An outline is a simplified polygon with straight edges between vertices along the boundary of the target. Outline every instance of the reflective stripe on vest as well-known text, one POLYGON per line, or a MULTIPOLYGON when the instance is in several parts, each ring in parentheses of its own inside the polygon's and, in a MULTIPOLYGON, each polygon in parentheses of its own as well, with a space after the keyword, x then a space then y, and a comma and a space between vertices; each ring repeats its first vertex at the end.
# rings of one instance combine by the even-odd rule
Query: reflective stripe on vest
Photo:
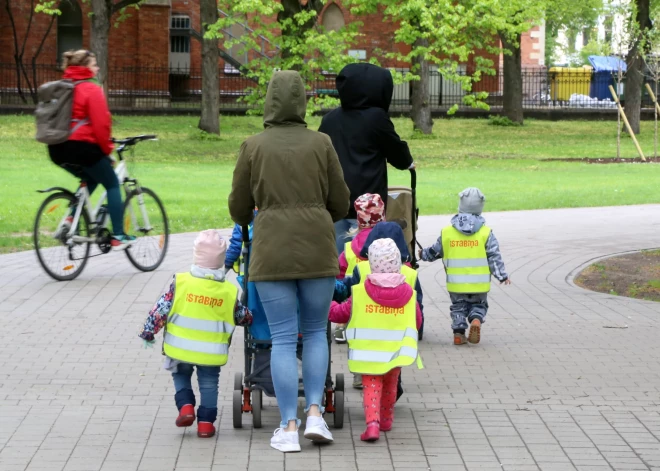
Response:
POLYGON ((359 261, 357 256, 352 249, 352 242, 346 242, 344 249, 344 253, 347 263, 346 276, 352 276, 353 272, 359 261))
POLYGON ((442 231, 443 261, 445 266, 447 283, 447 290, 451 293, 485 293, 489 291, 491 278, 486 251, 486 244, 491 231, 486 225, 474 234, 468 235, 464 234, 452 226, 447 226, 442 231))
POLYGON ((418 357, 418 351, 416 348, 408 347, 401 347, 398 351, 392 352, 370 351, 363 351, 349 350, 347 359, 358 362, 369 362, 388 363, 395 360, 400 357, 408 357, 414 360, 409 363, 410 364, 418 357))
POLYGON ((418 335, 416 327, 416 294, 413 290, 413 295, 406 305, 400 308, 393 308, 380 305, 370 298, 363 283, 352 287, 352 314, 346 329, 349 350, 348 359, 349 370, 353 373, 364 374, 382 375, 395 368, 413 364, 419 357, 417 349, 418 335))
MULTIPOLYGON (((406 277, 406 283, 414 289, 416 284, 417 276, 417 272, 413 269, 405 265, 401 265, 401 273, 406 277)), ((371 268, 369 263, 367 259, 367 261, 362 261, 357 264, 359 270, 360 276, 360 283, 362 284, 365 282, 367 275, 371 274, 371 268)))
POLYGON ((230 338, 235 328, 234 317, 234 309, 237 301, 238 289, 233 284, 202 278, 193 277, 189 272, 175 275, 175 290, 172 308, 167 320, 163 346, 164 352, 170 358, 191 364, 213 366, 221 366, 227 363, 230 338))
POLYGON ((363 328, 357 329, 346 329, 346 335, 347 339, 377 340, 398 341, 402 341, 406 336, 414 339, 418 339, 418 333, 416 329, 406 328, 405 331, 377 329, 369 329, 363 328))
POLYGON ((185 317, 175 313, 168 318, 167 324, 179 326, 184 328, 209 332, 224 333, 232 334, 235 328, 232 324, 225 322, 200 319, 185 317))
POLYGON ((229 345, 217 343, 197 341, 178 337, 168 332, 167 331, 164 337, 166 344, 179 349, 215 355, 227 355, 229 350, 229 345))

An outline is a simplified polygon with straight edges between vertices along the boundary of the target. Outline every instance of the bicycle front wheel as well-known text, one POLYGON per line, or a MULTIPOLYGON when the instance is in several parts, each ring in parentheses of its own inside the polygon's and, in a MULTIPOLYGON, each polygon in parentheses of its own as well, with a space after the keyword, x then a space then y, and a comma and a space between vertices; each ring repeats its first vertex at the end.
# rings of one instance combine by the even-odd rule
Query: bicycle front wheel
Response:
POLYGON ((161 264, 166 254, 169 242, 169 229, 167 217, 163 204, 156 194, 151 189, 143 187, 132 192, 126 198, 124 209, 124 230, 126 234, 136 236, 136 241, 126 249, 126 254, 130 262, 138 269, 142 271, 153 271, 161 264))
POLYGON ((35 250, 40 264, 49 276, 59 281, 67 281, 76 278, 82 271, 86 264, 90 250, 90 242, 73 242, 73 237, 88 238, 90 233, 88 216, 86 211, 82 211, 76 228, 71 228, 66 220, 68 216, 72 215, 77 202, 76 198, 68 193, 61 192, 49 195, 39 208, 35 221, 33 236, 35 250))

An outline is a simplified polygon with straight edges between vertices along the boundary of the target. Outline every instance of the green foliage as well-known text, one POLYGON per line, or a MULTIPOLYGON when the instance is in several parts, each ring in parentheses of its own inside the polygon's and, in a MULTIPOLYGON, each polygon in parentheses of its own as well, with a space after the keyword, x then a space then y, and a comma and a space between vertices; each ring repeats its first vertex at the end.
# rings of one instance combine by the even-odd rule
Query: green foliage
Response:
MULTIPOLYGON (((115 28, 118 28, 121 23, 132 16, 129 12, 131 8, 138 11, 142 0, 135 0, 135 2, 124 7, 116 9, 117 8, 112 8, 110 14, 111 16, 117 14, 113 24, 115 28)), ((39 0, 35 8, 35 12, 50 15, 61 15, 61 11, 59 8, 62 2, 61 0, 39 0)), ((80 0, 84 3, 89 3, 91 0, 80 0)), ((66 1, 75 1, 73 0, 63 0, 66 1)), ((93 15, 90 11, 89 16, 93 15)))
MULTIPOLYGON (((489 109, 485 101, 487 93, 470 93, 474 82, 480 81, 482 75, 495 75, 495 65, 492 60, 482 57, 475 57, 476 50, 484 50, 498 54, 499 48, 496 39, 497 28, 494 19, 499 0, 469 0, 458 2, 451 0, 437 0, 430 2, 423 0, 348 0, 343 3, 350 6, 352 14, 357 15, 380 12, 384 15, 384 21, 398 23, 398 27, 394 35, 394 42, 408 45, 410 49, 403 52, 397 49, 383 52, 384 58, 413 64, 421 59, 436 67, 442 78, 459 84, 466 92, 462 103, 476 108, 489 109), (467 63, 472 56, 475 67, 466 74, 459 73, 458 65, 467 63)), ((395 76, 395 81, 408 81, 419 80, 419 71, 414 66, 407 74, 395 76)), ((457 110, 457 104, 450 109, 450 115, 457 110)))
POLYGON ((514 122, 509 118, 505 116, 493 115, 489 115, 488 120, 490 125, 507 127, 512 126, 521 126, 521 123, 514 122))
MULTIPOLYGON (((255 80, 255 85, 243 100, 257 107, 253 113, 262 113, 267 86, 274 70, 299 70, 309 92, 313 82, 328 79, 328 73, 336 73, 346 65, 357 60, 348 55, 348 50, 356 41, 360 35, 358 31, 361 23, 355 22, 338 31, 327 31, 317 23, 317 11, 313 8, 303 8, 286 18, 282 3, 271 0, 219 0, 218 5, 219 9, 231 13, 227 16, 221 17, 215 25, 210 25, 204 36, 218 38, 226 51, 236 46, 240 55, 247 53, 251 60, 246 64, 247 76, 255 80), (234 25, 244 29, 243 34, 237 38, 227 33, 234 25), (272 20, 279 15, 279 21, 272 20)), ((337 104, 336 98, 314 96, 310 101, 309 112, 314 111, 323 106, 337 104)), ((331 77, 328 82, 334 89, 334 81, 331 77)), ((316 0, 321 4, 325 4, 327 0, 316 0)))

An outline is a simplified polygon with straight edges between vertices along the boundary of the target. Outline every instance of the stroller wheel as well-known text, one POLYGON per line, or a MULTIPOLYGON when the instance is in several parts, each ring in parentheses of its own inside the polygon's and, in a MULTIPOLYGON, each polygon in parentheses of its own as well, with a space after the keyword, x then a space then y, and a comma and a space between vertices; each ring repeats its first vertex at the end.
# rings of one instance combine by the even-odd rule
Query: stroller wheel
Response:
POLYGON ((344 392, 344 374, 340 373, 339 372, 336 376, 335 383, 335 391, 339 391, 344 392))
POLYGON ((334 396, 334 404, 335 408, 334 417, 334 428, 339 429, 343 428, 344 416, 344 392, 342 391, 336 390, 334 396))
POLYGON ((254 389, 251 393, 252 404, 253 426, 255 428, 262 428, 262 422, 261 418, 263 393, 261 389, 254 389))
POLYGON ((238 372, 236 372, 234 378, 234 385, 233 389, 234 391, 239 390, 237 391, 242 391, 243 387, 243 382, 242 373, 238 372))
POLYGON ((233 390, 233 428, 242 428, 242 410, 243 394, 241 390, 233 390))

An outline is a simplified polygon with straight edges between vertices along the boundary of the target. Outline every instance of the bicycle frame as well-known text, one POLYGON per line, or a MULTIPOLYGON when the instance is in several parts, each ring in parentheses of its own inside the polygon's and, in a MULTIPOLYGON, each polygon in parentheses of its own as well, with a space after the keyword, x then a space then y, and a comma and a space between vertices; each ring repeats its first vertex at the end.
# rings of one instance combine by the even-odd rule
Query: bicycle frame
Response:
MULTIPOLYGON (((107 192, 103 193, 96 206, 92 210, 87 184, 83 182, 76 193, 77 204, 71 228, 77 228, 83 210, 87 211, 90 222, 94 227, 94 235, 97 236, 100 230, 107 226, 107 213, 100 225, 96 225, 96 217, 101 207, 107 199, 107 192)), ((145 226, 144 230, 151 230, 151 226, 149 221, 142 194, 139 190, 139 186, 137 180, 131 179, 126 164, 123 158, 116 166, 115 173, 119 181, 124 187, 126 198, 133 189, 128 185, 132 185, 138 188, 137 198, 141 213, 145 226)), ((76 235, 72 235, 67 239, 67 243, 82 243, 95 242, 97 237, 85 237, 76 235)), ((132 207, 128 207, 127 211, 134 227, 139 227, 137 219, 132 207)), ((64 223, 65 216, 61 223, 64 223)))

